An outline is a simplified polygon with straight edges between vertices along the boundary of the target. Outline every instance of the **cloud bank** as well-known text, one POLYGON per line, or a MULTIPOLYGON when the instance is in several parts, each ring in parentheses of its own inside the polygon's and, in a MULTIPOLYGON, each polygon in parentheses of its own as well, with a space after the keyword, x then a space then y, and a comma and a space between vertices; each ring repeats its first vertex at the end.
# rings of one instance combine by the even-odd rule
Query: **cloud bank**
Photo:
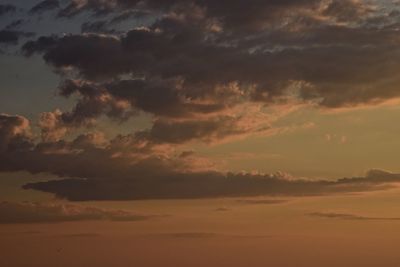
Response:
POLYGON ((190 152, 183 153, 178 155, 172 155, 154 147, 142 146, 142 142, 137 140, 136 136, 120 136, 108 142, 95 134, 81 135, 71 141, 49 141, 36 143, 32 141, 28 119, 18 116, 13 116, 2 114, 0 118, 0 171, 27 171, 33 173, 49 173, 66 178, 59 180, 26 184, 24 188, 53 193, 59 197, 77 201, 88 200, 166 199, 177 198, 193 198, 270 195, 291 195, 295 196, 328 194, 342 192, 350 192, 383 189, 387 184, 399 182, 400 175, 373 169, 364 177, 346 178, 335 181, 316 181, 289 179, 284 173, 268 174, 227 173, 197 166, 199 159, 190 152))

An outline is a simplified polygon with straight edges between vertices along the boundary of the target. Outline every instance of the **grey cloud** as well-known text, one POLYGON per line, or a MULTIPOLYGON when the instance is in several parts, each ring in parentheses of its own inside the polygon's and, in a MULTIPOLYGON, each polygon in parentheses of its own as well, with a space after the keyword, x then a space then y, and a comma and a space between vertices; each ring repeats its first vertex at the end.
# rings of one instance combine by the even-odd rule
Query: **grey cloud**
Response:
POLYGON ((151 236, 158 237, 172 238, 187 239, 197 239, 210 238, 214 238, 219 236, 220 235, 216 233, 198 232, 184 232, 180 233, 174 233, 156 234, 151 236))
POLYGON ((31 141, 29 137, 29 121, 25 118, 21 116, 14 116, 6 114, 0 113, 0 153, 6 153, 12 150, 12 151, 20 149, 26 149, 31 146, 31 141))
POLYGON ((17 20, 16 20, 7 25, 4 29, 7 30, 12 30, 20 27, 25 21, 23 19, 19 19, 17 20))
POLYGON ((180 12, 195 8, 202 9, 206 11, 209 17, 215 18, 223 21, 226 26, 231 29, 235 28, 256 29, 262 28, 266 23, 279 16, 289 15, 291 11, 302 8, 311 8, 317 5, 321 1, 315 0, 292 0, 278 1, 274 0, 262 1, 257 0, 253 1, 236 0, 232 1, 221 1, 197 0, 190 3, 180 0, 170 0, 166 1, 152 0, 141 1, 133 0, 116 0, 107 2, 95 0, 85 2, 79 1, 73 1, 66 7, 60 11, 60 16, 71 17, 84 11, 91 11, 97 14, 101 14, 130 9, 134 10, 139 9, 148 9, 156 11, 169 12, 169 11, 180 12))
POLYGON ((231 209, 223 207, 219 207, 221 208, 217 208, 213 211, 218 212, 227 212, 231 210, 231 209))
POLYGON ((68 238, 94 238, 102 236, 100 235, 102 234, 94 233, 79 233, 75 234, 66 234, 61 236, 61 237, 68 238))
POLYGON ((396 221, 400 220, 400 217, 373 217, 363 216, 352 214, 341 213, 327 212, 313 212, 315 213, 310 213, 308 214, 309 216, 325 218, 332 219, 352 220, 369 221, 396 221))
POLYGON ((280 199, 239 199, 241 200, 237 200, 237 202, 242 204, 259 205, 267 205, 280 204, 288 202, 288 200, 280 199))
POLYGON ((17 44, 22 37, 30 37, 34 36, 34 33, 25 32, 21 31, 11 30, 4 29, 6 30, 0 30, 0 44, 17 44))
POLYGON ((69 179, 28 184, 24 188, 54 193, 59 197, 74 201, 91 200, 113 200, 136 199, 173 199, 251 196, 305 196, 322 195, 347 192, 355 192, 385 189, 385 184, 399 181, 399 175, 394 174, 389 178, 372 179, 365 177, 346 179, 342 179, 335 181, 317 181, 297 180, 291 181, 268 175, 234 174, 225 174, 216 172, 182 173, 175 172, 168 174, 160 174, 147 179, 98 179, 83 180, 79 179, 69 179))
POLYGON ((29 12, 30 14, 34 14, 41 13, 47 11, 56 9, 60 7, 60 4, 58 0, 45 0, 40 2, 31 8, 29 12))
POLYGON ((206 142, 211 142, 214 140, 221 140, 226 137, 232 135, 238 135, 246 132, 236 125, 236 120, 231 117, 220 117, 216 119, 177 122, 173 122, 160 120, 155 121, 152 126, 151 129, 137 132, 134 135, 140 140, 144 140, 155 143, 165 143, 178 144, 196 140, 202 140, 206 142))
MULTIPOLYGON (((112 119, 123 121, 129 117, 139 114, 140 110, 159 116, 150 129, 136 132, 135 137, 140 140, 155 143, 183 143, 196 140, 211 141, 232 135, 245 134, 246 130, 237 125, 240 120, 237 116, 217 115, 230 107, 227 101, 230 97, 235 97, 235 91, 226 91, 220 96, 221 102, 212 98, 203 102, 194 101, 178 88, 175 81, 148 81, 137 79, 114 82, 106 84, 97 84, 79 81, 67 80, 60 88, 60 94, 65 97, 75 95, 79 96, 77 103, 71 111, 47 113, 42 114, 41 125, 44 136, 49 136, 67 128, 85 126, 89 125, 100 116, 105 115, 112 119), (184 118, 185 120, 175 120, 184 118)), ((207 95, 203 99, 207 100, 207 95)))
MULTIPOLYGON (((236 82, 252 96, 253 101, 272 102, 279 101, 287 92, 287 88, 295 86, 299 92, 299 97, 305 100, 318 101, 322 106, 329 107, 353 106, 381 102, 388 99, 399 96, 397 88, 398 79, 396 75, 399 39, 395 29, 388 26, 377 28, 353 27, 337 25, 324 25, 308 26, 298 31, 284 29, 270 31, 258 36, 247 38, 238 37, 234 42, 222 33, 211 33, 206 30, 206 26, 194 19, 184 21, 171 17, 166 17, 156 22, 148 29, 135 29, 120 37, 89 34, 81 35, 69 35, 62 37, 42 37, 35 41, 26 43, 23 48, 26 54, 43 53, 44 60, 58 69, 73 67, 77 69, 82 77, 94 80, 112 79, 124 74, 129 74, 139 78, 144 76, 144 81, 150 81, 161 77, 162 81, 179 80, 180 94, 187 98, 198 100, 205 96, 213 97, 218 86, 236 82)), ((175 107, 173 101, 177 99, 166 97, 163 103, 149 101, 137 102, 140 104, 175 107)), ((135 94, 134 88, 141 82, 121 82, 120 86, 129 87, 123 91, 135 94)), ((177 87, 171 89, 155 88, 159 93, 174 92, 177 87)))
POLYGON ((149 11, 143 10, 126 10, 128 11, 124 11, 119 14, 115 15, 109 22, 111 25, 120 23, 126 20, 131 19, 138 19, 148 17, 152 15, 153 14, 149 11))
POLYGON ((17 11, 17 10, 16 6, 8 4, 2 5, 4 4, 0 5, 0 16, 1 16, 8 13, 13 13, 17 11))
POLYGON ((113 30, 108 29, 108 21, 104 20, 98 20, 100 21, 95 21, 93 22, 89 21, 82 24, 81 27, 81 32, 84 33, 112 33, 115 31, 113 30))
POLYGON ((254 238, 269 238, 272 236, 260 235, 238 235, 221 233, 205 232, 176 232, 174 233, 164 233, 154 234, 146 236, 147 237, 162 237, 166 238, 187 239, 199 239, 220 238, 245 238, 245 239, 249 238, 253 239, 254 238))
POLYGON ((334 0, 329 2, 329 3, 322 13, 324 15, 331 16, 335 18, 339 21, 357 21, 372 13, 373 13, 373 6, 368 6, 365 2, 356 0, 334 0))
POLYGON ((148 216, 136 215, 126 211, 114 210, 105 210, 97 208, 67 204, 48 203, 16 202, 0 202, 0 224, 19 223, 47 223, 70 222, 76 221, 99 220, 124 221, 134 221, 148 219, 148 216))
POLYGON ((200 15, 207 20, 217 22, 228 32, 252 33, 261 31, 282 24, 295 17, 304 17, 310 14, 317 14, 331 18, 340 22, 360 22, 370 15, 375 10, 366 1, 346 0, 341 1, 337 0, 328 1, 314 0, 287 0, 283 1, 269 0, 257 0, 249 1, 241 0, 227 1, 197 0, 189 2, 180 0, 163 1, 155 0, 147 0, 143 1, 131 0, 114 0, 105 2, 97 0, 89 1, 73 1, 59 12, 59 16, 72 17, 84 11, 91 11, 95 14, 101 14, 116 13, 116 18, 125 19, 132 14, 143 12, 149 13, 156 17, 160 14, 168 14, 173 13, 181 15, 186 15, 189 13, 195 13, 200 15))

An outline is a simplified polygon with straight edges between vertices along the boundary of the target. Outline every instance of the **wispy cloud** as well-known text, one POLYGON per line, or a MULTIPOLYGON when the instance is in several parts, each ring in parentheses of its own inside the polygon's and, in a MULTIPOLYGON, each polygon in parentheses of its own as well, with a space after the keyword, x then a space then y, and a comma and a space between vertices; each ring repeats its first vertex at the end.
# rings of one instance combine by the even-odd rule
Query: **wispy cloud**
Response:
POLYGON ((356 220, 377 221, 399 221, 400 217, 374 217, 364 216, 352 214, 343 213, 327 212, 314 212, 308 214, 309 216, 334 219, 351 220, 356 220))
POLYGON ((103 220, 118 221, 136 221, 145 220, 150 218, 153 216, 138 215, 127 211, 117 210, 108 210, 97 208, 77 205, 53 203, 11 202, 0 202, 0 224, 19 223, 55 223, 81 221, 103 220))

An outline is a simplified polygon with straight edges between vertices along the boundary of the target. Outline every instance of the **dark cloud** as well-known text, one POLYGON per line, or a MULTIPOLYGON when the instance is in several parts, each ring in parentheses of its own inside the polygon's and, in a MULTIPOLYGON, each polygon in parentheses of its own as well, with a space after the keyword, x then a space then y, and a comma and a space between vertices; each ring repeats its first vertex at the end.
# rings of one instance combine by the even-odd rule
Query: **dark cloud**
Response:
MULTIPOLYGON (((211 29, 207 21, 192 15, 183 19, 172 16, 168 16, 158 20, 148 28, 131 30, 121 37, 90 34, 76 35, 68 35, 61 37, 43 37, 24 45, 23 50, 27 55, 42 53, 46 62, 59 70, 74 68, 83 78, 93 80, 109 80, 124 75, 129 75, 142 79, 124 82, 118 85, 125 87, 124 92, 136 93, 134 88, 143 83, 157 79, 168 83, 155 89, 160 95, 165 92, 178 93, 182 99, 201 100, 215 98, 217 88, 234 82, 256 102, 274 103, 286 97, 289 89, 297 91, 297 96, 303 100, 316 102, 323 106, 332 108, 377 103, 399 96, 397 88, 398 80, 396 75, 399 40, 396 29, 388 25, 377 28, 324 23, 315 19, 311 25, 294 22, 285 27, 269 29, 262 33, 250 36, 239 34, 235 38, 225 32, 211 29)), ((171 95, 160 102, 152 101, 137 102, 140 104, 175 107, 176 98, 171 95)))
POLYGON ((198 232, 183 232, 181 233, 169 233, 154 235, 153 236, 169 238, 189 239, 199 239, 210 238, 214 238, 219 236, 220 235, 216 233, 198 232))
POLYGON ((83 23, 81 26, 81 32, 84 33, 111 33, 114 31, 108 29, 108 21, 104 20, 99 20, 101 21, 87 22, 83 23))
POLYGON ((110 24, 117 24, 129 19, 139 19, 149 17, 153 14, 149 11, 143 10, 126 10, 128 11, 124 11, 119 14, 115 15, 110 21, 110 24))
POLYGON ((105 200, 144 199, 171 199, 250 196, 307 196, 337 193, 376 190, 386 188, 385 184, 399 181, 399 175, 394 175, 388 179, 382 178, 371 179, 367 177, 344 179, 330 182, 326 181, 286 180, 272 175, 226 174, 216 172, 190 173, 176 173, 162 174, 145 179, 91 179, 87 180, 77 179, 69 179, 28 184, 24 188, 54 193, 59 197, 66 198, 70 200, 105 200))
POLYGON ((23 19, 20 19, 16 20, 12 22, 5 27, 5 30, 12 30, 20 27, 24 22, 24 20, 23 19))
POLYGON ((146 237, 162 237, 166 238, 187 239, 200 239, 219 238, 269 238, 272 236, 258 235, 241 235, 225 234, 209 232, 176 232, 174 233, 162 233, 149 235, 146 237))
POLYGON ((213 120, 203 120, 174 122, 159 120, 155 121, 152 126, 151 129, 137 132, 136 137, 140 140, 144 140, 155 143, 167 143, 178 144, 196 140, 202 140, 206 142, 211 142, 214 140, 221 140, 230 135, 238 135, 245 132, 237 124, 235 119, 231 117, 220 117, 213 120))
POLYGON ((56 9, 60 7, 60 4, 58 0, 45 0, 40 2, 31 8, 29 12, 30 14, 34 14, 43 12, 56 9))
POLYGON ((132 15, 136 17, 143 14, 158 17, 162 14, 176 14, 183 16, 190 14, 194 14, 198 17, 208 20, 209 24, 223 28, 226 32, 233 33, 250 33, 259 32, 272 27, 281 26, 295 18, 300 18, 318 16, 335 21, 349 23, 354 23, 362 21, 368 17, 372 16, 375 10, 373 6, 364 1, 352 0, 333 0, 329 1, 313 0, 287 0, 283 1, 269 0, 257 0, 249 1, 241 0, 227 1, 197 0, 193 1, 171 0, 166 1, 152 0, 139 1, 135 0, 114 0, 105 2, 100 0, 82 1, 75 0, 61 10, 59 15, 65 17, 72 17, 83 12, 90 11, 96 15, 116 13, 114 22, 131 17, 132 15))
POLYGON ((126 211, 114 210, 105 210, 97 208, 82 206, 67 204, 47 203, 39 203, 23 202, 19 203, 15 202, 0 202, 0 224, 19 223, 52 223, 77 221, 98 220, 127 221, 134 221, 147 219, 150 218, 146 216, 136 215, 126 211))
POLYGON ((329 2, 325 9, 323 10, 322 14, 325 15, 336 18, 339 21, 355 21, 359 20, 364 17, 373 12, 373 7, 366 4, 362 1, 354 0, 334 0, 329 2))
POLYGON ((100 235, 102 234, 94 233, 79 233, 75 234, 66 234, 61 236, 61 237, 66 238, 94 238, 102 236, 100 235))
POLYGON ((217 208, 213 211, 218 212, 227 212, 231 210, 229 208, 221 207, 219 208, 217 208))
POLYGON ((17 44, 22 37, 31 37, 35 35, 32 33, 20 31, 13 30, 9 30, 5 29, 7 30, 0 30, 0 44, 17 44))
POLYGON ((29 132, 30 130, 29 125, 29 121, 25 118, 21 116, 13 116, 1 113, 0 114, 0 153, 6 153, 12 150, 25 149, 31 145, 31 141, 29 137, 29 132))
MULTIPOLYGON (((139 140, 157 144, 166 143, 176 144, 200 140, 208 142, 217 141, 230 136, 246 134, 249 128, 241 125, 247 118, 241 113, 230 111, 233 102, 241 98, 240 93, 231 88, 221 89, 211 97, 207 95, 196 100, 188 96, 178 88, 177 81, 172 81, 159 80, 147 81, 140 79, 124 80, 103 84, 99 84, 76 80, 67 80, 60 88, 60 95, 65 97, 78 96, 78 102, 70 112, 62 112, 58 111, 42 114, 40 124, 44 137, 56 136, 60 133, 65 133, 70 127, 75 128, 83 126, 90 126, 98 117, 105 115, 114 120, 122 121, 143 111, 157 116, 150 129, 136 132, 135 137, 139 140), (232 98, 237 99, 229 103, 232 98)), ((255 125, 261 131, 269 128, 255 125)), ((267 118, 262 119, 267 123, 267 118)))
POLYGON ((400 217, 374 217, 362 216, 358 215, 341 213, 325 212, 313 212, 315 213, 310 213, 307 215, 311 216, 325 218, 348 220, 372 221, 396 221, 400 220, 400 217))
POLYGON ((1 16, 8 13, 12 13, 16 12, 17 9, 16 6, 8 4, 5 5, 1 4, 0 7, 0 16, 1 16))
POLYGON ((288 202, 288 200, 278 199, 241 199, 236 201, 241 204, 259 205, 266 205, 281 204, 287 202, 288 202))
POLYGON ((125 10, 129 9, 136 10, 147 9, 164 12, 184 12, 181 10, 199 10, 207 13, 207 16, 223 21, 227 28, 246 28, 248 29, 261 28, 267 23, 279 16, 289 15, 291 11, 303 8, 311 8, 317 6, 320 1, 316 0, 291 0, 279 1, 273 0, 261 1, 257 0, 253 1, 236 0, 232 1, 225 1, 197 0, 190 2, 179 0, 170 0, 166 1, 152 0, 139 1, 135 0, 115 0, 107 2, 96 0, 90 1, 73 1, 60 12, 60 16, 71 17, 85 11, 91 11, 97 14, 111 13, 120 10, 125 10))
POLYGON ((65 131, 69 128, 91 125, 99 116, 104 115, 117 120, 122 121, 128 118, 131 114, 133 112, 130 105, 126 100, 116 98, 108 92, 106 89, 97 87, 89 83, 81 83, 78 81, 68 81, 60 87, 60 94, 65 97, 75 96, 76 95, 80 97, 74 108, 68 112, 62 112, 58 110, 42 114, 39 122, 42 130, 42 137, 50 137, 56 135, 65 131))

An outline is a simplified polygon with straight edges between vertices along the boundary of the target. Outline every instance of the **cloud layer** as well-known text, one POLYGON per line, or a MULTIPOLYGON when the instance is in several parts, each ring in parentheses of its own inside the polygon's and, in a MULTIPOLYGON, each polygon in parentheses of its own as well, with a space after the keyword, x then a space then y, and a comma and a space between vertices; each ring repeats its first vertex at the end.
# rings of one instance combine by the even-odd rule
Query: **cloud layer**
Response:
POLYGON ((0 224, 19 223, 52 223, 95 220, 127 221, 134 221, 147 219, 149 217, 134 214, 125 211, 111 210, 105 210, 97 208, 68 204, 44 203, 39 203, 23 202, 19 203, 15 202, 0 202, 0 224))
POLYGON ((346 178, 335 181, 316 181, 289 179, 285 173, 278 173, 273 175, 265 174, 253 174, 227 173, 213 170, 208 166, 203 166, 192 152, 187 152, 176 155, 163 151, 161 147, 151 146, 146 146, 135 136, 120 136, 110 141, 104 140, 101 135, 91 134, 80 135, 72 141, 45 141, 38 143, 34 143, 31 136, 29 121, 22 117, 2 114, 0 118, 0 171, 27 171, 33 173, 51 173, 65 179, 27 184, 24 188, 53 193, 59 197, 75 201, 90 200, 123 200, 224 197, 270 195, 285 195, 292 196, 328 194, 342 192, 352 192, 374 190, 387 188, 388 184, 400 182, 400 175, 378 170, 371 170, 365 177, 353 178, 346 178))

